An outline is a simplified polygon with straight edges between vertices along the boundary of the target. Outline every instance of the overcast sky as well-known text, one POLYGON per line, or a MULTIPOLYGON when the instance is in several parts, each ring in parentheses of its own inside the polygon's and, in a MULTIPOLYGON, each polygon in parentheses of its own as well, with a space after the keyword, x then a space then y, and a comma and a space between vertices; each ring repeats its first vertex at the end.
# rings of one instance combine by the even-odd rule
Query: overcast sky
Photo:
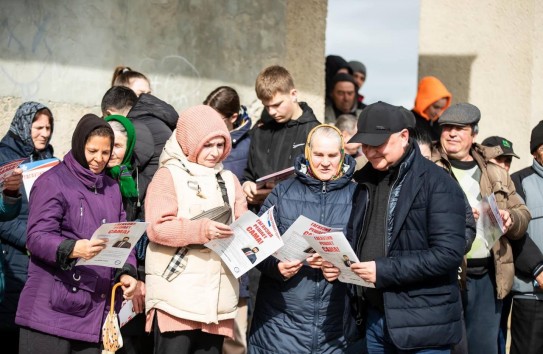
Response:
POLYGON ((402 105, 408 109, 412 108, 416 93, 417 85, 419 15, 419 0, 329 0, 326 36, 326 55, 332 54, 342 56, 346 61, 357 60, 365 64, 367 69, 367 80, 361 91, 365 98, 364 102, 368 104, 381 100, 396 105, 402 105))

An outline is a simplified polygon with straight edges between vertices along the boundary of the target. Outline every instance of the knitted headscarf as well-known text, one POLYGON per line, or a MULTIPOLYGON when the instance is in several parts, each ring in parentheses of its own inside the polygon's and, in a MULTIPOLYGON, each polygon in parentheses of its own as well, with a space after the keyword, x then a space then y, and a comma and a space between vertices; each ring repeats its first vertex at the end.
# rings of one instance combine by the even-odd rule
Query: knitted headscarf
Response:
POLYGON ((305 157, 308 163, 308 171, 311 176, 316 177, 313 171, 313 166, 312 168, 313 163, 311 157, 311 147, 310 145, 312 137, 316 131, 322 128, 330 128, 336 131, 339 137, 341 142, 340 147, 341 158, 336 172, 332 179, 333 180, 340 178, 343 174, 343 164, 345 157, 344 145, 344 141, 343 136, 340 130, 336 126, 326 124, 322 124, 315 127, 310 131, 308 135, 307 140, 305 147, 305 157))
POLYGON ((119 182, 120 190, 123 197, 131 198, 138 197, 138 191, 136 183, 132 176, 132 160, 136 139, 136 134, 135 129, 131 121, 127 118, 121 115, 110 115, 105 118, 105 122, 115 121, 120 123, 126 131, 127 139, 124 157, 120 164, 111 168, 106 168, 106 174, 119 182))
POLYGON ((448 101, 443 109, 444 112, 450 105, 451 103, 452 96, 443 83, 437 78, 432 76, 428 76, 421 79, 418 86, 418 90, 413 110, 427 120, 430 120, 425 111, 428 107, 440 99, 444 98, 448 101))
POLYGON ((216 110, 209 106, 205 105, 198 105, 190 108, 181 113, 177 123, 176 132, 176 139, 181 147, 183 152, 187 157, 188 161, 196 163, 198 155, 202 150, 204 145, 210 140, 217 137, 223 137, 225 141, 224 151, 220 159, 221 162, 228 156, 231 150, 231 137, 226 125, 221 115, 216 110))

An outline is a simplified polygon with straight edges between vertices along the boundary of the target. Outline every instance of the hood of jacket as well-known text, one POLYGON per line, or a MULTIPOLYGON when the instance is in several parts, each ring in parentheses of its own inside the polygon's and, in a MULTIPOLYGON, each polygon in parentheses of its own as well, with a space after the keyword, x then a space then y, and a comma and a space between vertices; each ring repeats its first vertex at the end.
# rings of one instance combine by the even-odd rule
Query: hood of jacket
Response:
POLYGON ((169 104, 150 94, 142 94, 127 115, 128 118, 136 120, 146 117, 153 117, 158 119, 165 123, 171 130, 175 129, 179 115, 173 107, 169 104))
POLYGON ((447 98, 447 102, 443 110, 446 110, 450 105, 452 96, 443 83, 437 78, 432 76, 422 78, 419 84, 417 95, 415 100, 415 104, 413 110, 421 116, 427 120, 431 120, 425 112, 426 109, 435 102, 443 98, 447 98))

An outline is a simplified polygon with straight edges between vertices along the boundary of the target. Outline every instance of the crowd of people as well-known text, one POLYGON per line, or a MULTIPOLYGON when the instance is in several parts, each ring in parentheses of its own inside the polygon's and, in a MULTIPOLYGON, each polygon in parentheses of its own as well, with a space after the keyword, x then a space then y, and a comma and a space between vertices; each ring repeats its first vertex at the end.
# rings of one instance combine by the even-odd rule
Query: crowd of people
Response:
MULTIPOLYGON (((256 78, 255 91, 264 108, 261 118, 252 120, 233 86, 219 86, 202 99, 202 103, 178 113, 172 106, 151 94, 151 83, 145 75, 128 67, 117 67, 101 103, 102 117, 87 113, 79 121, 72 135, 71 149, 59 163, 37 179, 27 197, 20 167, 4 180, 0 201, 0 238, 3 251, 0 266, 0 327, 7 353, 100 353, 104 348, 102 328, 111 309, 109 299, 115 283, 122 286, 113 303, 117 312, 123 300, 131 299, 136 316, 120 328, 124 344, 117 352, 129 354, 207 353, 211 354, 332 353, 506 353, 506 337, 511 334, 511 354, 543 353, 543 218, 543 120, 532 131, 530 142, 533 165, 509 176, 512 157, 518 158, 509 139, 493 135, 477 144, 481 111, 468 102, 453 103, 453 95, 437 77, 421 78, 412 110, 380 101, 368 104, 361 93, 367 72, 364 64, 332 55, 326 58, 325 114, 319 120, 310 106, 301 100, 289 70, 277 64, 263 69, 256 78), (272 255, 255 265, 260 274, 256 281, 247 274, 237 279, 217 254, 203 245, 212 240, 235 237, 230 224, 249 210, 261 215, 272 208, 279 232, 283 235, 300 215, 344 233, 358 259, 339 266, 324 260, 318 253, 309 253, 305 260, 281 261, 272 255), (91 260, 104 250, 106 241, 90 237, 101 224, 126 221, 147 221, 147 231, 134 246, 123 240, 116 247, 134 248, 122 268, 76 264, 77 259, 91 260), (293 166, 293 176, 281 182, 258 185, 257 179, 293 166), (350 272, 369 287, 341 282, 341 270, 350 272), (488 204, 494 206, 497 218, 490 224, 488 204), (255 300, 249 290, 258 288, 255 300)), ((55 157, 50 143, 54 126, 53 111, 39 102, 25 102, 19 107, 0 146, 1 163, 20 159, 29 162, 55 157)))

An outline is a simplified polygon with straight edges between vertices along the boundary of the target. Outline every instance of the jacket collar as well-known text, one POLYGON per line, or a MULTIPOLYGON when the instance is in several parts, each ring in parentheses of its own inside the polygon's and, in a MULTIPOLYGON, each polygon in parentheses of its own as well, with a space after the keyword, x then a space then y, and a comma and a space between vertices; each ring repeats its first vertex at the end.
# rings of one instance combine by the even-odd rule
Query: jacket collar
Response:
POLYGON ((248 117, 246 117, 240 126, 230 132, 232 144, 233 149, 237 144, 240 141, 248 134, 250 130, 252 125, 252 120, 248 117))
POLYGON ((541 165, 534 159, 533 162, 532 167, 535 172, 536 173, 541 177, 543 178, 543 166, 541 165))
POLYGON ((95 174, 90 170, 82 166, 77 162, 73 156, 71 149, 64 157, 63 162, 71 173, 86 187, 91 190, 95 191, 102 188, 104 184, 105 172, 103 171, 99 174, 95 174))

